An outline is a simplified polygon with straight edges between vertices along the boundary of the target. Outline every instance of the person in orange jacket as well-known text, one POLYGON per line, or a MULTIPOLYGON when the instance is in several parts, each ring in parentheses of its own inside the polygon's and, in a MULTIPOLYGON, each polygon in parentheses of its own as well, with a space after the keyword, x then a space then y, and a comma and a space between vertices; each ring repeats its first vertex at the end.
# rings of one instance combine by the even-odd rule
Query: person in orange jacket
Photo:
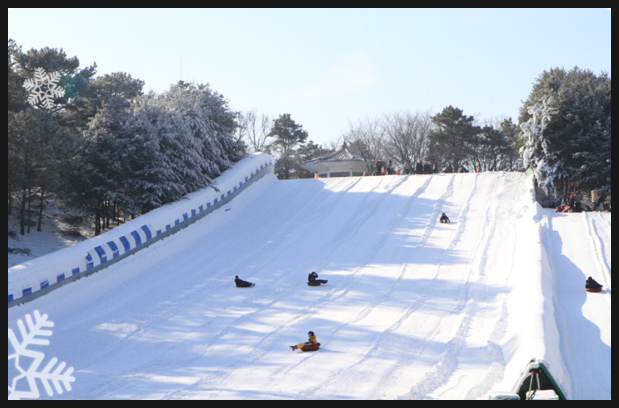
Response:
POLYGON ((315 335, 313 331, 310 331, 308 334, 309 338, 308 342, 304 343, 301 343, 294 346, 290 346, 290 348, 294 351, 303 347, 317 345, 318 343, 315 335))

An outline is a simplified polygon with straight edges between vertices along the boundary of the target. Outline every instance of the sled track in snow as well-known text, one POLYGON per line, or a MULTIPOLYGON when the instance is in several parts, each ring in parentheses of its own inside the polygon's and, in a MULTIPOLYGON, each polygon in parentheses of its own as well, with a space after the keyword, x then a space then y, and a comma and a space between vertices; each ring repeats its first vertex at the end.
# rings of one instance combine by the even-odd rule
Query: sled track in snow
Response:
MULTIPOLYGON (((416 298, 397 321, 377 336, 370 350, 360 358, 357 362, 324 380, 322 384, 306 391, 303 395, 308 397, 312 395, 325 395, 324 390, 340 376, 347 377, 355 370, 363 372, 372 359, 379 359, 384 351, 386 340, 391 334, 396 332, 412 315, 425 307, 427 300, 432 297, 432 292, 441 285, 438 279, 441 269, 449 270, 441 260, 456 247, 467 224, 466 214, 470 211, 471 198, 475 193, 477 187, 474 183, 458 216, 457 229, 444 249, 431 280, 424 289, 420 296, 416 298)), ((452 313, 464 313, 465 317, 461 321, 458 330, 447 345, 439 360, 429 372, 408 393, 399 396, 405 398, 423 398, 440 386, 453 372, 457 366, 457 357, 476 312, 475 303, 469 303, 470 282, 468 278, 461 286, 457 301, 453 307, 452 313)), ((500 349, 496 344, 504 334, 505 318, 505 305, 503 304, 500 319, 497 323, 487 346, 491 362, 485 380, 500 378, 503 365, 500 349)), ((405 359, 393 365, 386 370, 378 384, 390 383, 400 376, 402 370, 415 363, 428 344, 432 342, 440 326, 439 322, 431 334, 423 338, 422 344, 415 347, 418 351, 416 356, 406 355, 405 359)), ((340 326, 337 331, 362 321, 375 308, 389 299, 393 291, 397 287, 410 263, 405 263, 397 279, 385 294, 371 302, 353 318, 340 326)), ((485 223, 479 228, 486 233, 478 243, 474 254, 487 252, 491 237, 495 236, 496 211, 491 212, 485 211, 487 215, 485 223)), ((436 202, 430 220, 436 220, 442 211, 443 202, 453 194, 453 177, 446 190, 436 202)), ((435 222, 429 222, 426 226, 421 238, 413 250, 410 259, 414 262, 417 252, 423 249, 435 226, 435 222)), ((486 260, 482 255, 479 266, 469 265, 468 276, 475 275, 473 268, 481 271, 485 268, 486 260)), ((383 398, 382 389, 378 388, 364 396, 369 399, 383 398)), ((476 387, 475 395, 467 395, 470 397, 479 396, 488 389, 489 380, 483 385, 476 387)))
MULTIPOLYGON (((360 310, 353 318, 339 326, 335 331, 329 334, 332 336, 347 326, 353 325, 362 320, 371 313, 372 310, 389 299, 393 290, 401 280, 409 265, 407 263, 402 266, 401 271, 397 278, 386 293, 372 301, 360 310)), ((453 186, 453 177, 449 183, 447 191, 442 195, 434 206, 434 210, 432 216, 429 220, 419 241, 411 251, 416 252, 429 236, 435 224, 431 220, 437 220, 440 215, 441 204, 453 186)), ((393 231, 402 220, 414 202, 414 199, 420 195, 422 191, 418 190, 415 194, 410 197, 403 208, 394 219, 389 228, 389 232, 393 231)), ((332 382, 334 378, 340 375, 343 370, 341 370, 325 380, 315 388, 306 390, 302 395, 309 398, 313 395, 321 395, 325 387, 332 382)), ((373 350, 380 339, 385 332, 383 332, 374 343, 371 350, 360 360, 352 366, 346 368, 346 371, 353 370, 355 365, 360 365, 371 356, 373 350)), ((366 257, 364 264, 369 264, 375 253, 366 257)), ((428 178, 422 187, 423 191, 429 184, 432 178, 428 178)), ((380 241, 380 247, 385 246, 386 240, 384 239, 380 241)), ((393 331, 393 325, 386 331, 393 331)), ((346 294, 346 291, 342 296, 346 294)))
MULTIPOLYGON (((457 228, 448 245, 443 252, 437 265, 432 279, 419 298, 415 300, 412 306, 408 308, 401 318, 393 325, 382 334, 397 332, 400 327, 415 313, 416 313, 424 307, 432 292, 439 285, 438 278, 440 270, 443 265, 442 261, 446 253, 453 249, 459 240, 466 225, 466 212, 470 204, 470 199, 475 191, 475 184, 470 193, 462 210, 457 218, 457 228)), ((447 191, 437 201, 434 212, 431 219, 436 220, 440 215, 444 201, 453 194, 453 177, 447 191)), ((403 367, 415 361, 400 362, 395 365, 386 373, 385 378, 386 382, 393 381, 397 376, 397 372, 403 369, 403 367)), ((434 227, 434 223, 429 223, 422 239, 415 248, 416 253, 422 249, 434 227)), ((380 347, 378 342, 373 346, 373 350, 365 357, 371 357, 378 358, 379 353, 375 351, 380 347)), ((431 337, 424 340, 424 344, 418 347, 420 354, 424 350, 427 344, 431 342, 436 332, 434 332, 431 337)), ((381 398, 380 391, 376 389, 372 391, 375 393, 374 398, 381 398)), ((428 375, 432 376, 436 375, 436 364, 434 367, 428 375)), ((409 391, 411 396, 415 395, 416 391, 409 391)), ((425 378, 420 381, 425 383, 425 378)), ((413 386, 414 390, 419 386, 413 386)), ((426 391, 421 393, 425 395, 426 391)), ((419 354, 414 357, 418 358, 419 354)))
POLYGON ((565 366, 563 385, 567 397, 577 399, 599 399, 601 394, 610 398, 611 384, 605 380, 610 379, 611 363, 611 301, 610 278, 611 269, 610 260, 610 215, 601 213, 559 214, 549 211, 545 216, 548 223, 543 241, 551 255, 549 260, 554 278, 554 304, 555 318, 560 335, 557 342, 565 366), (586 293, 583 288, 587 276, 592 276, 605 286, 601 293, 586 293), (580 352, 585 349, 588 351, 587 358, 580 358, 580 352))
MULTIPOLYGON (((472 321, 476 313, 476 304, 469 302, 471 287, 471 278, 482 273, 484 267, 487 261, 485 256, 490 243, 490 237, 494 234, 496 222, 496 213, 488 211, 493 201, 489 201, 485 211, 486 216, 482 225, 479 229, 484 231, 473 252, 473 260, 482 254, 479 267, 469 264, 467 268, 466 279, 463 283, 457 301, 452 309, 452 313, 463 315, 457 329, 447 344, 437 363, 428 371, 420 381, 412 387, 408 393, 399 398, 403 399, 417 399, 426 398, 434 391, 445 384, 450 376, 456 371, 458 364, 458 356, 463 346, 472 321)), ((450 247, 460 239, 466 222, 466 215, 470 210, 470 195, 463 209, 461 215, 464 221, 456 239, 450 243, 450 247)), ((438 331, 434 331, 430 337, 426 338, 426 343, 430 343, 438 331)), ((441 262, 436 270, 444 266, 441 262)))
MULTIPOLYGON (((346 295, 346 290, 331 289, 329 292, 311 304, 304 307, 301 313, 281 325, 261 339, 259 348, 254 348, 247 356, 248 360, 221 372, 217 372, 193 385, 189 388, 199 388, 206 384, 212 387, 228 378, 235 370, 252 362, 262 359, 278 345, 283 334, 298 326, 304 321, 308 319, 335 299, 346 295)), ((328 251, 332 254, 312 269, 320 270, 349 238, 357 233, 367 219, 379 208, 381 203, 387 198, 392 191, 405 182, 406 178, 397 180, 388 188, 387 192, 380 195, 377 200, 369 205, 369 209, 364 210, 364 215, 355 219, 356 228, 343 231, 332 239, 319 250, 313 252, 323 254, 330 247, 328 251)), ((245 321, 250 319, 256 314, 270 307, 305 285, 303 281, 282 292, 262 309, 242 317, 242 321, 235 322, 233 326, 240 326, 245 321)), ((322 215, 305 233, 315 228, 330 213, 326 210, 322 215)), ((274 259, 260 265, 259 270, 264 270, 274 259)), ((367 203, 367 194, 358 207, 364 207, 367 203)), ((167 396, 169 398, 182 397, 182 391, 180 395, 175 394, 167 396)), ((347 192, 357 184, 359 180, 358 178, 346 191, 347 192)), ((347 281, 352 281, 356 273, 348 276, 347 281)), ((422 191, 429 183, 430 179, 421 187, 422 191)), ((410 198, 409 202, 420 193, 418 192, 410 198)), ((331 210, 339 201, 338 199, 330 208, 331 210)), ((302 363, 302 362, 288 369, 289 371, 302 363)), ((224 331, 218 340, 226 334, 224 331)), ((287 248, 296 244, 290 243, 287 248)), ((301 274, 307 269, 301 269, 301 274)), ((342 286, 346 287, 346 281, 342 286)), ((276 253, 275 257, 280 256, 276 253)), ((313 258, 310 254, 309 259, 313 258)))
MULTIPOLYGON (((444 351, 441 355, 439 360, 424 376, 420 381, 412 387, 408 393, 400 397, 402 399, 416 399, 427 398, 430 393, 445 383, 448 378, 455 370, 457 366, 457 356, 463 342, 463 336, 469 331, 471 315, 464 315, 456 332, 446 346, 444 351)), ((460 313, 467 307, 469 296, 469 282, 472 272, 470 264, 467 273, 467 278, 462 287, 457 301, 453 309, 453 313, 460 313)), ((460 239, 466 223, 466 215, 470 208, 470 197, 461 213, 464 220, 462 226, 459 230, 458 239, 460 239)), ((435 330, 430 337, 426 339, 426 343, 430 343, 436 334, 435 330)), ((437 266, 437 272, 442 266, 442 262, 437 266)), ((451 247, 456 242, 457 240, 452 240, 451 247)), ((477 246, 481 245, 481 241, 479 241, 477 246)), ((432 281, 435 283, 436 279, 432 281)), ((424 346, 421 351, 426 347, 424 346)))
POLYGON ((583 213, 583 220, 586 224, 587 237, 589 238, 592 246, 595 250, 597 265, 602 274, 603 279, 602 283, 608 294, 610 294, 604 298, 611 304, 611 273, 610 248, 605 248, 605 242, 610 242, 610 234, 606 229, 607 225, 610 232, 610 222, 601 218, 600 214, 590 213, 583 213), (599 235, 603 233, 599 230, 604 230, 603 234, 607 236, 606 239, 601 239, 599 235), (599 227, 601 223, 603 226, 599 227))
MULTIPOLYGON (((288 399, 475 399, 483 396, 502 379, 505 366, 501 345, 510 325, 508 312, 509 284, 515 274, 512 268, 520 241, 515 232, 527 205, 520 202, 527 191, 522 174, 491 173, 417 176, 398 176, 280 181, 266 176, 220 210, 144 252, 111 267, 108 272, 76 282, 85 294, 66 304, 60 301, 64 288, 24 307, 36 308, 54 317, 58 348, 49 351, 77 368, 75 390, 68 398, 197 399, 288 399), (287 346, 305 341, 307 330, 314 330, 323 346, 317 353, 292 353, 287 346), (315 269, 329 284, 314 288, 305 285, 307 274, 315 269), (239 289, 232 287, 234 274, 257 283, 254 289, 239 289), (450 216, 452 224, 438 224, 442 211, 450 216), (64 358, 63 344, 73 345, 64 358)), ((610 220, 592 215, 579 224, 589 232, 586 238, 597 254, 610 290, 610 220)))

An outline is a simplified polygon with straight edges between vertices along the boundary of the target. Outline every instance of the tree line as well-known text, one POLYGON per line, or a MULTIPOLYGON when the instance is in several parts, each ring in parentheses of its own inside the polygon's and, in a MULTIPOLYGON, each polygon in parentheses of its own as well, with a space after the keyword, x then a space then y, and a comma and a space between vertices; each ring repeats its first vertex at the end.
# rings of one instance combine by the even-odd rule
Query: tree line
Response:
POLYGON ((402 112, 362 119, 349 125, 348 129, 327 148, 306 140, 307 136, 287 114, 273 121, 265 114, 260 115, 254 111, 241 115, 239 134, 250 150, 268 151, 279 158, 278 176, 282 178, 311 177, 302 167, 302 163, 334 151, 345 143, 365 159, 369 175, 373 170, 375 160, 391 160, 395 167, 408 174, 418 172, 419 166, 429 166, 440 171, 532 171, 540 191, 551 197, 561 197, 575 190, 611 190, 611 78, 605 71, 599 75, 576 67, 571 70, 556 68, 545 71, 535 80, 529 97, 523 102, 517 124, 510 118, 481 121, 454 106, 448 106, 434 116, 428 112, 402 112), (282 139, 271 123, 286 122, 290 130, 282 139))
POLYGON ((253 111, 242 114, 240 118, 239 137, 246 142, 250 151, 266 151, 278 157, 278 177, 283 178, 300 178, 313 176, 302 168, 302 163, 334 151, 345 143, 366 161, 368 174, 372 172, 375 161, 391 159, 396 167, 407 174, 414 173, 417 165, 430 163, 441 169, 476 169, 480 167, 490 171, 517 170, 523 168, 518 151, 519 147, 518 128, 509 118, 481 125, 471 116, 466 116, 461 109, 448 106, 439 114, 432 116, 426 112, 386 114, 375 118, 366 118, 354 123, 337 139, 331 142, 329 148, 318 145, 311 141, 301 125, 295 123, 287 113, 272 121, 266 114, 260 115, 253 111))
POLYGON ((77 57, 69 58, 63 50, 47 48, 24 52, 12 39, 8 40, 8 215, 15 209, 19 212, 20 231, 23 235, 36 223, 39 231, 45 197, 52 193, 62 198, 69 206, 83 209, 95 216, 95 232, 99 233, 112 222, 137 216, 164 204, 177 200, 187 193, 210 186, 213 180, 244 155, 243 146, 236 137, 237 113, 231 110, 223 96, 206 85, 180 82, 161 94, 143 92, 143 81, 121 72, 96 76, 96 64, 82 68, 77 57), (64 96, 54 99, 51 107, 28 103, 28 94, 23 85, 40 67, 46 72, 60 73, 59 85, 64 89, 64 96), (38 214, 31 209, 38 206, 38 214), (38 223, 31 220, 38 215, 38 223))
POLYGON ((278 159, 276 174, 281 179, 311 177, 301 163, 337 150, 344 143, 363 156, 371 174, 375 160, 390 160, 404 173, 416 173, 420 165, 429 164, 440 171, 476 170, 493 171, 521 171, 530 168, 542 190, 552 196, 562 195, 571 189, 611 188, 610 134, 611 88, 609 74, 596 75, 587 70, 558 68, 543 72, 535 82, 530 95, 523 103, 517 125, 508 117, 484 122, 451 105, 434 115, 427 112, 399 112, 358 120, 325 148, 309 140, 309 133, 286 112, 275 119, 256 111, 236 112, 231 110, 226 99, 208 85, 180 82, 161 94, 143 92, 144 82, 123 72, 97 76, 97 64, 81 67, 77 57, 68 57, 62 49, 34 49, 24 52, 13 40, 8 39, 8 214, 17 211, 22 235, 37 223, 40 230, 45 198, 51 194, 58 196, 70 207, 82 209, 94 216, 96 233, 123 219, 131 218, 178 199, 190 192, 210 186, 213 179, 246 154, 256 151, 266 151, 278 159), (59 74, 59 85, 65 92, 50 105, 30 104, 24 84, 40 69, 59 74))
POLYGON ((343 137, 347 144, 353 147, 371 162, 372 158, 391 159, 394 165, 406 174, 419 173, 419 167, 430 167, 439 171, 470 171, 480 168, 490 171, 508 171, 520 169, 518 150, 517 128, 509 118, 481 125, 476 123, 475 117, 465 115, 461 109, 449 105, 436 115, 431 115, 426 112, 388 114, 374 119, 367 118, 351 125, 343 137))

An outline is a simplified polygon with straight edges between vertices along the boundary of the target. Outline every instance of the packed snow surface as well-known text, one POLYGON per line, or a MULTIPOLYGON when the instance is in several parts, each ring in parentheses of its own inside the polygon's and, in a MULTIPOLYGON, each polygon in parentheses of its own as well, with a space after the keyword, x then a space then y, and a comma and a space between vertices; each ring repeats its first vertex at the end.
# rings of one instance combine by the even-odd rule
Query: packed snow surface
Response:
POLYGON ((611 399, 611 214, 555 214, 532 203, 530 184, 521 172, 370 177, 281 181, 269 174, 226 205, 202 220, 107 269, 8 311, 9 328, 27 313, 38 310, 55 323, 46 353, 75 368, 73 390, 55 398, 99 399, 476 399, 496 390, 508 391, 531 357, 548 359, 550 368, 569 398, 611 399), (323 348, 313 353, 292 352, 288 346, 306 341, 308 330, 314 331, 323 348), (584 282, 589 275, 605 285, 603 293, 585 293, 584 282), (311 270, 330 282, 325 286, 310 287, 305 284, 311 270), (253 289, 235 288, 234 276, 257 283, 253 289), (451 218, 449 225, 437 222, 443 212, 451 218))

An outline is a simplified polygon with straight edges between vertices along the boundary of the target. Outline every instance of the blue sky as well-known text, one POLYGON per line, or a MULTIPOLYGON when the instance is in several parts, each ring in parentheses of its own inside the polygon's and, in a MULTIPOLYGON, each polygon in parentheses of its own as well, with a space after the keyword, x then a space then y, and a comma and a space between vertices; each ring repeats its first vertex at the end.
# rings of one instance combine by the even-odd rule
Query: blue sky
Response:
POLYGON ((288 113, 309 132, 309 138, 321 144, 337 139, 350 124, 364 118, 403 111, 439 113, 445 106, 452 105, 481 120, 510 117, 517 122, 518 112, 536 79, 543 71, 556 67, 589 69, 595 73, 611 72, 611 12, 606 8, 588 9, 25 9, 8 9, 8 35, 25 49, 49 47, 63 49, 70 57, 77 56, 83 67, 97 62, 99 74, 122 71, 145 81, 145 90, 163 91, 180 79, 211 84, 212 88, 226 97, 233 110, 256 110, 276 118, 279 114, 288 113))

